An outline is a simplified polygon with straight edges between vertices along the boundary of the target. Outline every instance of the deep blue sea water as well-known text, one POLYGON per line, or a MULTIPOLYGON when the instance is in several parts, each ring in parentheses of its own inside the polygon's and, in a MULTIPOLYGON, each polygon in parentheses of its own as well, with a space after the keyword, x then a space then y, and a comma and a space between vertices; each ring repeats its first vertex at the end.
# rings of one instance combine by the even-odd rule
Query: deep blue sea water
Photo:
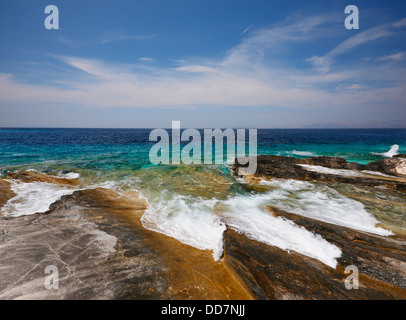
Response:
MULTIPOLYGON (((0 129, 0 169, 18 167, 28 167, 32 164, 41 165, 45 168, 55 165, 65 167, 74 167, 106 170, 126 167, 137 169, 150 164, 149 157, 149 150, 155 142, 149 142, 149 135, 152 129, 0 129)), ((379 159, 384 157, 373 153, 386 153, 392 145, 399 145, 399 153, 406 153, 406 129, 258 129, 258 154, 289 155, 287 156, 301 157, 322 155, 343 157, 350 161, 365 163, 379 159)))

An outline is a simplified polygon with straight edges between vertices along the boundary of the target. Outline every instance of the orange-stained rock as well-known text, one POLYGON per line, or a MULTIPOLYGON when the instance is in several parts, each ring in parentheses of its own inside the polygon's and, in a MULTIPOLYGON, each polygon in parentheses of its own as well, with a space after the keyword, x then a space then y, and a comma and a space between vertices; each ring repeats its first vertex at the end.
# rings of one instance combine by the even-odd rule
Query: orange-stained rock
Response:
POLYGON ((17 195, 11 190, 11 188, 10 184, 8 181, 0 179, 0 207, 4 205, 7 201, 15 196, 17 195))
POLYGON ((22 171, 12 172, 7 172, 6 174, 6 178, 20 180, 18 181, 30 183, 31 182, 39 182, 52 183, 61 184, 74 185, 78 185, 79 183, 78 179, 69 179, 57 177, 34 171, 30 171, 20 170, 22 171))

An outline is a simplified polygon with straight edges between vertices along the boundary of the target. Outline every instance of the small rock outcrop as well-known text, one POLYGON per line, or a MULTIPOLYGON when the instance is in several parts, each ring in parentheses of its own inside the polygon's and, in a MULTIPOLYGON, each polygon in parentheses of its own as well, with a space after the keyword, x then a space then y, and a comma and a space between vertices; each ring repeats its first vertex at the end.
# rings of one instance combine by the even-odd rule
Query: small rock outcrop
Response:
POLYGON ((401 177, 406 177, 406 159, 397 158, 395 159, 386 159, 380 160, 370 163, 366 166, 368 170, 372 170, 380 172, 385 174, 398 176, 401 177))
POLYGON ((0 208, 10 199, 17 195, 11 190, 11 188, 10 184, 8 181, 2 180, 0 178, 0 208))
MULTIPOLYGON (((279 178, 305 180, 313 180, 329 182, 337 182, 366 185, 369 186, 380 186, 404 192, 406 192, 406 179, 403 178, 403 171, 406 160, 400 159, 389 159, 381 160, 364 165, 352 162, 347 162, 345 159, 337 157, 311 157, 303 159, 283 156, 263 155, 257 155, 257 167, 256 176, 263 176, 279 178), (302 165, 320 166, 326 168, 344 170, 355 170, 359 171, 363 170, 376 171, 376 176, 353 175, 351 171, 348 171, 349 174, 319 172, 305 169, 302 165), (379 173, 391 175, 394 177, 379 176, 379 173)), ((233 168, 236 173, 240 167, 245 167, 236 160, 233 168)))
POLYGON ((53 176, 38 172, 32 171, 20 170, 22 171, 10 172, 11 171, 6 172, 5 177, 7 179, 13 179, 28 183, 35 182, 40 182, 51 183, 71 185, 78 185, 79 183, 78 179, 70 179, 53 176))

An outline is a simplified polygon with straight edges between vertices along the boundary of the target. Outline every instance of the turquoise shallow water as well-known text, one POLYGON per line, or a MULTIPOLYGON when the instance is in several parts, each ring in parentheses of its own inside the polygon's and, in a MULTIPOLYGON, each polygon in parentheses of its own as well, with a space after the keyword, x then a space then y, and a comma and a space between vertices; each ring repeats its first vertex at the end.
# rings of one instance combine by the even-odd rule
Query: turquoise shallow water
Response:
MULTIPOLYGON (((156 142, 149 142, 149 136, 152 129, 0 129, 0 172, 4 174, 7 170, 33 169, 50 174, 73 172, 79 173, 83 183, 109 182, 122 187, 135 187, 147 193, 160 193, 160 190, 169 190, 184 195, 223 198, 231 194, 245 193, 244 188, 236 182, 227 165, 152 165, 149 156, 149 151, 156 142), (233 186, 226 192, 212 191, 208 186, 210 179, 206 175, 219 177, 233 186)), ((394 144, 398 146, 397 152, 406 153, 406 129, 288 129, 284 130, 260 129, 257 135, 258 154, 281 155, 301 158, 311 156, 337 156, 364 164, 374 160, 383 159, 394 144)), ((248 132, 245 138, 248 144, 248 132)), ((224 144, 224 157, 226 153, 224 144)))
MULTIPOLYGON (((80 174, 80 188, 103 186, 121 191, 134 190, 147 199, 149 205, 141 221, 146 228, 163 233, 196 248, 212 250, 214 259, 218 259, 222 252, 222 235, 227 225, 252 238, 288 250, 293 250, 318 259, 333 267, 341 253, 340 249, 309 232, 269 214, 266 209, 267 205, 280 207, 291 212, 337 224, 383 235, 391 233, 380 226, 393 230, 406 230, 406 211, 404 194, 394 191, 343 185, 325 185, 314 182, 274 180, 270 185, 264 185, 261 192, 233 176, 229 165, 152 165, 149 156, 150 149, 156 143, 149 140, 150 129, 0 129, 0 171, 3 175, 8 170, 33 169, 44 173, 63 175, 69 173, 80 174)), ((327 130, 321 129, 281 130, 258 130, 258 154, 281 155, 301 158, 311 156, 338 156, 350 161, 365 163, 387 157, 397 152, 406 154, 406 129, 357 129, 327 130)), ((12 185, 18 196, 2 208, 3 214, 13 215, 28 214, 47 209, 50 204, 63 194, 75 191, 39 183, 35 184, 18 184, 12 185)))

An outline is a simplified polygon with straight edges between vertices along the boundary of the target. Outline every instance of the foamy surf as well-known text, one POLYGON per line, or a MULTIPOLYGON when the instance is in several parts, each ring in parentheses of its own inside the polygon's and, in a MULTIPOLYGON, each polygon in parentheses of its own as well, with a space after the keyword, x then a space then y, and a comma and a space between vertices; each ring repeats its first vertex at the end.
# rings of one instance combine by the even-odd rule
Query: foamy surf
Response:
POLYGON ((373 175, 374 176, 378 176, 392 178, 398 178, 397 176, 385 174, 382 173, 377 171, 364 170, 358 171, 347 169, 336 169, 320 166, 315 165, 297 164, 300 166, 304 168, 309 171, 317 172, 326 174, 339 175, 351 177, 364 177, 373 175))
POLYGON ((265 205, 270 203, 268 194, 254 195, 243 195, 233 196, 226 200, 208 199, 197 199, 191 196, 184 196, 165 192, 157 196, 148 198, 148 206, 141 219, 142 225, 147 229, 167 235, 176 239, 183 243, 202 250, 212 250, 214 260, 219 260, 223 253, 223 234, 227 226, 244 234, 249 238, 289 251, 293 251, 318 260, 333 268, 337 266, 337 258, 341 256, 341 250, 318 235, 312 233, 290 221, 280 218, 273 217, 267 210, 265 205))
MULTIPOLYGON (((8 180, 11 185, 11 190, 17 195, 9 200, 2 206, 0 210, 5 216, 16 217, 25 215, 29 215, 37 213, 42 213, 48 211, 51 204, 61 199, 62 196, 69 195, 76 191, 91 189, 102 188, 119 190, 118 183, 110 180, 89 185, 83 188, 76 186, 67 185, 35 181, 36 182, 23 182, 16 180, 8 180)), ((66 173, 59 173, 55 176, 49 175, 51 177, 55 177, 69 179, 76 179, 80 177, 80 173, 71 172, 66 173)), ((40 172, 34 169, 28 169, 27 171, 40 172)))
POLYGON ((222 256, 223 234, 227 226, 241 233, 245 234, 248 238, 289 251, 293 251, 318 260, 333 268, 337 266, 337 260, 341 255, 341 249, 330 243, 319 235, 311 232, 283 218, 272 216, 267 209, 266 205, 275 206, 284 210, 317 220, 381 235, 389 235, 393 232, 375 226, 378 222, 371 214, 367 212, 361 203, 343 196, 335 190, 323 185, 312 184, 306 181, 274 179, 270 181, 264 180, 260 183, 274 188, 265 193, 233 196, 226 200, 207 200, 166 193, 150 202, 148 208, 141 219, 143 226, 151 230, 165 234, 193 247, 204 250, 212 250, 214 259, 218 260, 222 256))
POLYGON ((296 225, 292 222, 279 218, 274 217, 260 208, 261 203, 257 197, 234 197, 226 201, 210 200, 196 200, 192 202, 186 197, 177 195, 173 199, 164 201, 157 204, 150 204, 141 219, 143 226, 152 231, 159 232, 176 239, 183 243, 202 250, 212 250, 214 260, 219 260, 223 252, 223 234, 226 229, 226 225, 244 234, 249 238, 271 245, 276 246, 287 251, 293 251, 317 259, 333 268, 337 265, 337 258, 341 256, 341 250, 328 242, 320 236, 310 232, 303 228, 296 225), (223 208, 219 216, 214 213, 219 206, 223 208))
POLYGON ((321 173, 338 175, 349 176, 366 176, 361 173, 356 171, 345 169, 336 169, 320 166, 315 165, 297 164, 300 166, 304 168, 309 171, 317 172, 321 173))
POLYGON ((375 155, 379 155, 385 157, 393 157, 393 156, 398 154, 399 149, 399 145, 395 144, 391 146, 389 151, 382 153, 380 153, 370 152, 375 155))
POLYGON ((271 186, 275 188, 263 195, 264 199, 267 199, 267 204, 280 208, 286 211, 305 216, 309 218, 326 222, 367 232, 386 236, 394 233, 390 231, 376 226, 379 222, 374 216, 367 211, 361 202, 348 198, 342 195, 337 191, 327 186, 315 184, 305 181, 274 179, 270 181, 261 180, 261 184, 271 186))
POLYGON ((213 208, 216 200, 197 200, 176 194, 173 198, 165 199, 160 199, 160 201, 154 203, 150 203, 147 209, 141 219, 142 225, 147 229, 167 235, 176 239, 183 243, 202 250, 212 250, 214 260, 219 260, 223 252, 223 246, 222 241, 223 237, 223 233, 227 228, 214 213, 213 208))
POLYGON ((307 156, 309 157, 316 156, 318 155, 312 152, 306 151, 300 151, 294 150, 288 153, 290 153, 291 154, 301 156, 307 156))
POLYGON ((80 174, 75 172, 71 172, 63 173, 61 172, 59 173, 55 176, 59 178, 70 179, 78 179, 80 176, 80 174))
POLYGON ((227 200, 223 203, 227 209, 221 213, 227 225, 239 232, 244 234, 249 238, 288 251, 293 251, 318 260, 333 268, 337 267, 337 260, 341 255, 341 249, 325 240, 319 235, 313 233, 297 225, 293 222, 279 217, 273 217, 267 210, 265 206, 268 203, 266 195, 252 195, 250 196, 241 196, 227 200))
POLYGON ((60 199, 62 196, 71 194, 77 189, 70 186, 41 182, 35 182, 27 183, 10 180, 12 191, 18 195, 12 198, 1 208, 1 212, 6 216, 16 217, 20 216, 46 212, 49 208, 51 204, 60 199))

